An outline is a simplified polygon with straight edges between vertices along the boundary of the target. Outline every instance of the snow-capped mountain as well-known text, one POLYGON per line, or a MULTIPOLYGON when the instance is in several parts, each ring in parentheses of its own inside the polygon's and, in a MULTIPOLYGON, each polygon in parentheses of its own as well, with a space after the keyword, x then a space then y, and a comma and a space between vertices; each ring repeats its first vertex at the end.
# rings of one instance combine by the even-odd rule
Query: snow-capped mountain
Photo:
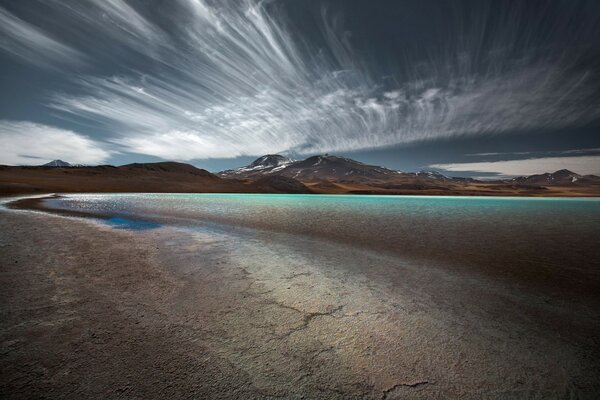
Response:
POLYGON ((382 167, 365 164, 348 158, 329 155, 317 155, 289 165, 282 171, 285 175, 301 181, 316 181, 320 180, 339 181, 360 181, 367 180, 371 181, 380 180, 386 180, 388 177, 397 175, 399 172, 382 167))
POLYGON ((282 170, 295 161, 291 159, 277 154, 271 154, 260 157, 247 166, 229 170, 223 171, 218 174, 225 177, 238 178, 247 178, 265 176, 282 170))
POLYGON ((55 160, 54 160, 42 165, 42 166, 47 167, 69 167, 74 166, 69 163, 59 159, 55 160))
POLYGON ((315 181, 330 180, 337 181, 350 180, 354 181, 361 180, 378 180, 385 179, 390 176, 395 176, 400 173, 383 167, 369 165, 347 158, 328 155, 317 155, 297 162, 279 155, 267 155, 259 158, 247 166, 231 170, 220 172, 220 176, 234 178, 255 178, 275 174, 304 181, 315 181))

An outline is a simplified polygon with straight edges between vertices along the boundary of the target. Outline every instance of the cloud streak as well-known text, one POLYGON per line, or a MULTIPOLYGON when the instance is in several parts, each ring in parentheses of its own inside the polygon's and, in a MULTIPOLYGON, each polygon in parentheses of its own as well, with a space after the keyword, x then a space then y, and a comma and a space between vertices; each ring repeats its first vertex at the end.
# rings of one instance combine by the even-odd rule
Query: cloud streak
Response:
POLYGON ((499 156, 513 156, 534 155, 538 156, 543 155, 549 156, 550 155, 556 156, 575 155, 579 154, 583 155, 600 153, 600 148, 586 148, 584 149, 574 149, 554 151, 530 151, 508 152, 494 152, 474 153, 466 154, 466 156, 478 157, 499 156))
MULTIPOLYGON (((403 73, 384 83, 377 71, 354 50, 336 19, 324 14, 322 39, 327 51, 323 51, 299 37, 276 5, 248 0, 212 2, 200 0, 179 0, 172 2, 168 11, 171 18, 158 17, 137 4, 118 0, 66 0, 50 5, 70 16, 70 24, 81 27, 83 44, 113 42, 121 49, 142 54, 154 63, 154 67, 113 76, 82 76, 73 81, 77 90, 53 95, 48 106, 71 118, 103 127, 115 147, 125 151, 181 160, 233 157, 277 152, 310 153, 356 150, 461 136, 507 133, 578 126, 600 118, 597 98, 600 80, 595 71, 578 68, 574 55, 521 45, 513 35, 526 25, 535 31, 537 23, 523 18, 507 19, 500 29, 482 25, 447 44, 452 51, 441 51, 427 60, 408 60, 403 73), (491 38, 485 47, 474 44, 475 39, 485 35, 491 38)), ((61 53, 79 53, 55 42, 23 21, 13 18, 9 30, 12 38, 30 37, 37 44, 50 39, 50 51, 41 55, 51 65, 61 53)), ((576 56, 584 55, 585 50, 572 49, 576 56)), ((23 49, 34 48, 21 39, 23 49)), ((14 45, 9 51, 19 54, 14 45)), ((21 51, 26 59, 35 59, 21 51)))
POLYGON ((505 160, 489 162, 458 163, 438 164, 433 164, 428 167, 432 168, 455 172, 465 172, 492 173, 507 177, 526 175, 540 174, 548 172, 554 172, 561 169, 567 169, 580 174, 585 175, 589 174, 600 175, 600 156, 580 156, 576 157, 551 157, 533 158, 517 160, 505 160))
POLYGON ((110 152, 106 150, 97 142, 71 131, 40 124, 36 124, 28 122, 0 120, 0 147, 2 151, 0 155, 0 164, 12 165, 31 164, 34 158, 37 165, 56 159, 65 159, 72 163, 93 164, 100 163, 109 158, 110 152))
POLYGON ((66 64, 77 65, 75 66, 83 65, 86 57, 80 52, 57 40, 48 33, 20 19, 0 6, 0 49, 11 54, 24 62, 43 67, 54 69, 66 64))

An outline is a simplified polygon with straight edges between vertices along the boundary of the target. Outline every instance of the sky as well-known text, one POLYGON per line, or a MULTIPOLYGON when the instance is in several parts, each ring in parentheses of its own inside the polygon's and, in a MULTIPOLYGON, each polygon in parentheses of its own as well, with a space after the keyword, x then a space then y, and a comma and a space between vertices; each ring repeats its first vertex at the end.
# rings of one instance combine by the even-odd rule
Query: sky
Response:
POLYGON ((298 159, 317 154, 336 154, 402 171, 437 170, 455 176, 495 177, 543 173, 565 168, 584 174, 600 174, 600 3, 596 0, 481 0, 463 1, 441 0, 82 0, 22 1, 0 0, 0 165, 37 165, 57 158, 76 164, 120 164, 169 160, 185 162, 213 171, 243 166, 261 155, 279 153, 298 159))

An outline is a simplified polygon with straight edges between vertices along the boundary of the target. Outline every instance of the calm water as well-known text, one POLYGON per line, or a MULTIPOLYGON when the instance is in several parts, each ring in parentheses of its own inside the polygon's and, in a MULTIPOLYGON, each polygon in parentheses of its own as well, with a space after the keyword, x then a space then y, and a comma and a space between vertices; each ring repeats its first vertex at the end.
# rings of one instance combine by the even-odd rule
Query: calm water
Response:
POLYGON ((381 252, 398 257, 496 277, 542 287, 571 296, 580 294, 593 296, 600 280, 600 199, 499 198, 463 197, 414 197, 392 196, 200 194, 83 194, 48 200, 49 207, 101 214, 115 221, 125 221, 124 227, 151 228, 158 224, 174 225, 195 228, 212 228, 272 240, 284 241, 293 247, 295 238, 346 244, 371 251, 381 252))

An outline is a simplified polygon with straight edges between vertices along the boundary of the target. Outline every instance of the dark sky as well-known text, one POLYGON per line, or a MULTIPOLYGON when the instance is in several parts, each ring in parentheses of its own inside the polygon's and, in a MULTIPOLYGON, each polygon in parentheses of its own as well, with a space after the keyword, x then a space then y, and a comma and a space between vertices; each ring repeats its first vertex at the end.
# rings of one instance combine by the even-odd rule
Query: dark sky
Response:
POLYGON ((583 173, 600 173, 600 3, 596 0, 535 1, 363 0, 264 0, 162 0, 148 1, 104 0, 0 1, 0 164, 38 164, 58 158, 75 163, 95 164, 174 160, 186 162, 215 171, 242 165, 265 153, 281 153, 297 158, 323 153, 337 154, 399 170, 437 169, 451 175, 487 176, 528 174, 567 168, 583 173))

